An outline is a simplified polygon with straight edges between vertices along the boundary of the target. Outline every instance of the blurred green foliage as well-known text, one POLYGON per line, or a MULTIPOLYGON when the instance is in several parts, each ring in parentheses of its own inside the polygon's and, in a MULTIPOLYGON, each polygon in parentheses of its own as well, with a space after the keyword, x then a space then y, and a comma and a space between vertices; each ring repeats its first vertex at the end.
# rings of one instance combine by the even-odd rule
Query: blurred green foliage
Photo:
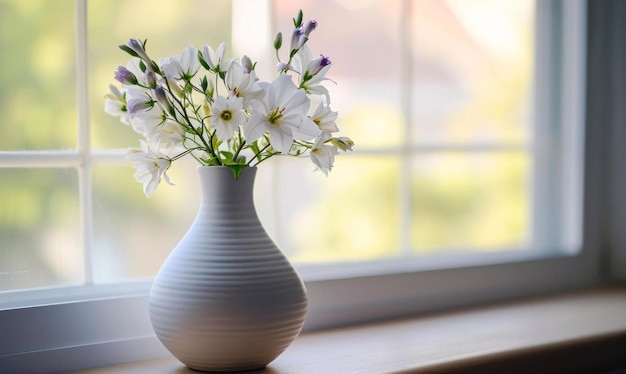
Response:
POLYGON ((2 118, 0 122, 0 150, 66 149, 75 147, 77 132, 76 116, 75 61, 76 57, 75 46, 76 32, 74 18, 74 0, 45 1, 29 0, 20 1, 0 0, 0 111, 2 118))
MULTIPOLYGON (((531 155, 525 151, 501 152, 411 152, 402 147, 408 134, 410 146, 439 142, 450 145, 529 141, 528 124, 530 82, 532 77, 532 41, 519 45, 520 55, 505 61, 475 53, 470 78, 452 79, 465 74, 465 61, 444 54, 454 49, 442 43, 424 44, 418 67, 438 73, 432 76, 416 75, 411 89, 436 89, 433 101, 414 99, 412 131, 408 131, 401 95, 400 58, 387 55, 401 51, 402 42, 398 27, 399 7, 384 0, 375 0, 357 11, 332 0, 309 2, 304 16, 314 16, 320 23, 313 45, 327 47, 336 68, 330 77, 339 83, 329 86, 341 130, 356 141, 355 154, 338 157, 329 178, 313 172, 308 160, 288 160, 277 157, 265 166, 269 171, 260 195, 276 199, 261 212, 271 234, 295 262, 359 261, 386 258, 404 254, 435 253, 455 249, 486 251, 529 244, 531 155), (398 153, 358 154, 359 149, 382 150, 397 149, 398 153), (409 183, 408 200, 401 199, 403 176, 409 183), (411 222, 401 223, 403 212, 408 212, 411 222), (434 121, 423 114, 438 111, 434 121), (400 248, 407 237, 412 248, 400 248), (360 22, 342 22, 359 16, 360 22)), ((75 0, 0 0, 0 150, 74 149, 77 145, 75 0)), ((231 41, 231 1, 190 0, 165 2, 146 0, 88 0, 89 107, 92 146, 96 149, 136 147, 139 139, 133 131, 103 111, 103 100, 118 65, 125 65, 129 57, 116 47, 131 38, 148 39, 149 52, 155 59, 180 53, 185 47, 231 41)), ((78 172, 72 169, 0 169, 0 290, 82 282, 83 257, 80 239, 78 172)), ((161 186, 152 199, 146 199, 129 165, 96 165, 93 170, 94 249, 94 277, 99 283, 153 275, 195 216, 199 197, 194 163, 177 162, 169 173, 176 187, 161 186)), ((281 32, 301 3, 274 0, 276 22, 281 32)), ((424 2, 436 7, 447 2, 424 2)))

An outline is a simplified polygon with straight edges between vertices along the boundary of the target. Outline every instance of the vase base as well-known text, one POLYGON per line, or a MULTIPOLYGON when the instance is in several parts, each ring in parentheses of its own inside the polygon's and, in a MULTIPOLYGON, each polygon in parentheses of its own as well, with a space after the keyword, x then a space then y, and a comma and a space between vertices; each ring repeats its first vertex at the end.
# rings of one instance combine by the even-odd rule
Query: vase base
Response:
POLYGON ((213 373, 238 373, 242 372, 247 373, 252 373, 266 368, 266 365, 261 366, 247 367, 242 367, 224 368, 220 369, 210 368, 199 368, 193 367, 186 365, 190 369, 198 372, 213 373))

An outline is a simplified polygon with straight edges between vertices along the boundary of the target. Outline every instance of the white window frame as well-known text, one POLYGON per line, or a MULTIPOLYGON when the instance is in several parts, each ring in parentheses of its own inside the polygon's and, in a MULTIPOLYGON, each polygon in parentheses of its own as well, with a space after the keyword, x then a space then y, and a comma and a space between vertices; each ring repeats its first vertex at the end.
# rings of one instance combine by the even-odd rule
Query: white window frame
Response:
MULTIPOLYGON (((583 248, 576 254, 556 251, 539 253, 507 252, 466 257, 453 254, 436 258, 402 259, 350 265, 329 265, 322 268, 305 266, 300 269, 309 293, 310 306, 305 329, 311 330, 384 319, 591 286, 602 280, 601 261, 606 252, 601 248, 605 243, 599 221, 603 204, 607 204, 604 192, 593 180, 607 180, 607 172, 589 168, 607 153, 603 150, 605 138, 593 138, 585 143, 587 148, 584 203, 583 248)), ((147 296, 149 281, 115 285, 94 285, 88 272, 86 286, 24 291, 4 294, 0 303, 0 371, 13 369, 17 372, 50 371, 66 371, 158 357, 167 355, 153 334, 147 312, 147 296)), ((0 152, 0 167, 76 167, 79 171, 83 243, 87 251, 86 268, 91 269, 92 234, 90 168, 93 164, 125 162, 118 152, 95 152, 90 149, 87 95, 79 95, 79 146, 77 151, 63 152, 0 152)), ((570 44, 562 57, 563 62, 578 62, 559 72, 558 86, 563 98, 557 109, 561 114, 567 108, 579 108, 558 120, 578 121, 583 126, 585 102, 584 92, 585 62, 585 1, 542 0, 537 3, 547 7, 566 3, 572 12, 561 26, 571 30, 562 30, 564 35, 575 35, 577 41, 570 44)), ((77 0, 78 40, 78 92, 87 92, 87 0, 77 0)))

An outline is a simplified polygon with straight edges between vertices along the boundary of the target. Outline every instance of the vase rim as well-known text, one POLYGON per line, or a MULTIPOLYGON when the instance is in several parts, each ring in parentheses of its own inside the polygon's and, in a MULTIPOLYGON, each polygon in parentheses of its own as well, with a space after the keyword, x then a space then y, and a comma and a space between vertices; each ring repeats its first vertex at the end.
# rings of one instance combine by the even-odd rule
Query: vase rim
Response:
MULTIPOLYGON (((228 168, 228 166, 224 165, 196 165, 197 169, 201 169, 218 168, 228 168)), ((245 166, 245 168, 250 169, 257 169, 257 166, 245 166)))

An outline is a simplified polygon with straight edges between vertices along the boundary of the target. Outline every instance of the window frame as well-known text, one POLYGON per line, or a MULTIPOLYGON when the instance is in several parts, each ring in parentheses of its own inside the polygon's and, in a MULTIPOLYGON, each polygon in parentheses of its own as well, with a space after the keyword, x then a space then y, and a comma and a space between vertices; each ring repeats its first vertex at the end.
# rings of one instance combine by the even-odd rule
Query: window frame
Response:
MULTIPOLYGON (((618 178, 618 169, 596 167, 607 161, 624 156, 606 149, 605 145, 611 134, 601 126, 592 126, 597 119, 592 116, 604 110, 597 98, 588 98, 587 105, 583 102, 572 103, 591 110, 586 113, 585 132, 583 246, 578 253, 541 252, 533 253, 509 252, 467 257, 451 254, 433 258, 405 259, 346 265, 339 264, 318 268, 307 265, 299 268, 308 289, 310 304, 305 330, 310 331, 333 327, 445 310, 593 286, 605 279, 607 273, 601 265, 608 255, 606 230, 602 226, 626 212, 623 206, 612 207, 610 218, 603 214, 620 195, 617 190, 606 191, 602 182, 618 178)), ((0 301, 0 330, 4 332, 0 338, 0 367, 25 371, 66 371, 166 356, 166 352, 152 332, 147 311, 147 294, 151 282, 139 281, 126 284, 99 285, 89 284, 78 287, 65 287, 9 293, 0 301)), ((88 113, 86 99, 79 97, 81 109, 79 113, 79 142, 83 145, 75 152, 33 152, 26 155, 16 152, 0 152, 0 165, 35 166, 74 165, 81 170, 81 200, 90 204, 89 164, 101 162, 117 162, 119 154, 104 152, 91 152, 89 145, 88 113)), ((79 65, 86 62, 86 14, 87 0, 77 0, 78 24, 79 65)), ((575 69, 564 70, 561 83, 585 81, 585 64, 575 69)), ((78 86, 87 89, 87 72, 79 70, 78 86)), ((586 2, 579 0, 575 2, 583 13, 577 15, 583 19, 586 2)), ((91 222, 86 220, 82 235, 89 235, 91 222)), ((569 98, 576 101, 584 100, 584 95, 569 98)), ((599 55, 608 51, 588 49, 599 55)), ((589 50, 582 46, 576 53, 583 53, 589 50)), ((617 111, 619 107, 616 102, 610 110, 617 111)), ((599 88, 590 85, 578 90, 599 88)), ((590 10, 589 19, 598 16, 590 10)), ((591 62, 599 63, 597 55, 591 62)), ((545 1, 554 4, 561 0, 545 1)), ((597 21, 590 26, 600 27, 597 21)), ((89 239, 83 241, 89 246, 89 239)))

